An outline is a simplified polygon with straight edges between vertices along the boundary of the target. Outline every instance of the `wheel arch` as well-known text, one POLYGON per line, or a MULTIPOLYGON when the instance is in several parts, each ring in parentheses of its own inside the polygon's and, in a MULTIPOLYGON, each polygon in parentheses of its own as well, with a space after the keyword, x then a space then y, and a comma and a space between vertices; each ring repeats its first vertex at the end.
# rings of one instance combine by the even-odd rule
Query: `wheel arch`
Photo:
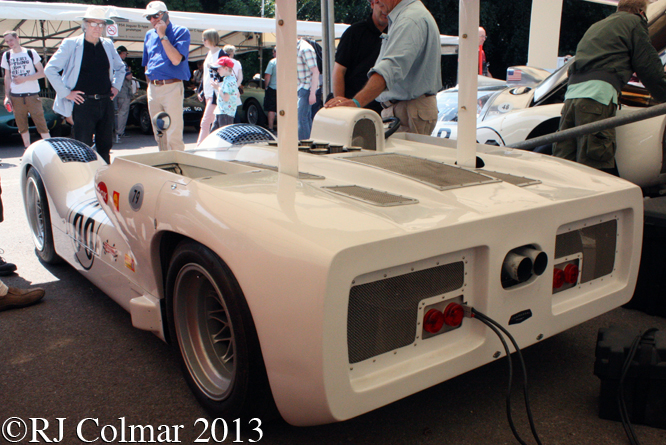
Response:
POLYGON ((159 274, 160 279, 157 281, 160 285, 160 307, 162 315, 162 324, 165 340, 169 344, 173 344, 167 318, 166 295, 166 282, 170 261, 174 252, 180 243, 185 240, 189 240, 196 241, 184 235, 174 232, 162 232, 159 236, 155 251, 157 263, 154 273, 159 274))
POLYGON ((546 120, 535 127, 529 134, 526 139, 530 139, 549 134, 556 132, 559 129, 560 117, 558 116, 546 120))
POLYGON ((246 113, 248 109, 251 105, 256 105, 258 112, 258 116, 256 125, 261 125, 267 123, 267 117, 262 105, 259 100, 254 97, 248 97, 243 103, 243 119, 247 124, 246 113))
MULTIPOLYGON (((173 262, 177 265, 183 260, 180 256, 183 252, 198 250, 201 254, 200 258, 206 258, 210 255, 216 257, 215 263, 219 263, 219 272, 226 277, 228 296, 237 294, 237 298, 228 299, 227 302, 233 301, 236 307, 238 317, 243 320, 240 325, 245 327, 243 331, 249 353, 247 357, 252 371, 244 374, 241 380, 250 379, 255 383, 248 386, 249 397, 235 398, 240 401, 240 410, 246 414, 251 412, 272 418, 278 415, 267 373, 260 341, 253 316, 237 277, 224 259, 216 251, 205 244, 189 236, 169 231, 161 234, 159 241, 159 248, 160 268, 162 275, 163 297, 160 302, 163 313, 162 321, 165 326, 165 340, 173 347, 182 352, 176 337, 176 328, 171 310, 169 298, 170 293, 169 286, 173 284, 174 276, 171 269, 173 262), (254 403, 257 399, 262 403, 254 403)), ((195 391, 195 396, 208 412, 215 415, 221 415, 215 406, 201 400, 200 396, 195 391)), ((192 389, 191 383, 188 378, 188 383, 192 389)), ((210 274, 215 277, 215 272, 210 274)))
MULTIPOLYGON (((165 339, 170 345, 172 340, 168 327, 168 323, 166 315, 167 277, 170 263, 175 251, 182 242, 191 241, 200 244, 213 252, 219 259, 226 271, 233 279, 236 283, 240 291, 243 292, 242 287, 235 274, 229 265, 219 253, 204 243, 190 236, 175 232, 169 231, 165 231, 159 234, 154 253, 157 261, 154 273, 159 274, 160 294, 160 308, 163 315, 162 322, 165 334, 165 339)), ((249 315, 254 326, 254 318, 251 310, 248 304, 249 315)))

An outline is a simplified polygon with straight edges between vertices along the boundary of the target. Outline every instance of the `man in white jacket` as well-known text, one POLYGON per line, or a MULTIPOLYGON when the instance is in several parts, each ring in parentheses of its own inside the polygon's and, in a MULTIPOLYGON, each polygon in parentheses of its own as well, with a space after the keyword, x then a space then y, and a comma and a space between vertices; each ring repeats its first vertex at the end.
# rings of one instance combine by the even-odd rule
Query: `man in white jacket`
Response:
POLYGON ((91 146, 93 145, 93 135, 97 152, 106 162, 110 163, 110 151, 113 144, 113 135, 115 115, 112 101, 122 86, 125 74, 125 66, 111 40, 101 37, 106 26, 115 22, 106 17, 105 7, 90 6, 82 20, 83 35, 77 37, 65 39, 46 66, 44 71, 56 92, 56 96, 53 107, 54 111, 66 117, 70 116, 74 119, 73 138, 91 146))

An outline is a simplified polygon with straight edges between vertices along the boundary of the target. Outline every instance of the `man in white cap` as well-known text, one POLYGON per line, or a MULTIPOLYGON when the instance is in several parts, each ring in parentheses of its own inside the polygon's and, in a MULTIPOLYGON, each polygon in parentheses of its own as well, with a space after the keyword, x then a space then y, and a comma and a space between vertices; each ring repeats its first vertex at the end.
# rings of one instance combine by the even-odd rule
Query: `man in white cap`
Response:
POLYGON ((188 28, 177 26, 170 22, 166 5, 160 1, 152 1, 147 6, 146 11, 143 15, 149 20, 153 28, 147 32, 145 37, 142 64, 146 69, 145 73, 148 84, 147 94, 149 111, 152 118, 161 111, 167 112, 171 118, 171 124, 166 133, 169 150, 184 150, 183 133, 183 108, 184 86, 183 81, 189 80, 190 74, 188 59, 190 40, 190 34, 188 28))
POLYGON ((93 145, 93 135, 98 154, 108 163, 110 162, 110 150, 113 145, 114 122, 115 118, 113 99, 121 88, 125 74, 125 66, 111 40, 101 37, 107 25, 115 23, 107 17, 105 7, 89 6, 82 21, 83 34, 77 37, 68 38, 63 41, 57 51, 47 64, 44 71, 56 92, 53 110, 66 117, 70 116, 74 119, 73 138, 91 146, 93 145))

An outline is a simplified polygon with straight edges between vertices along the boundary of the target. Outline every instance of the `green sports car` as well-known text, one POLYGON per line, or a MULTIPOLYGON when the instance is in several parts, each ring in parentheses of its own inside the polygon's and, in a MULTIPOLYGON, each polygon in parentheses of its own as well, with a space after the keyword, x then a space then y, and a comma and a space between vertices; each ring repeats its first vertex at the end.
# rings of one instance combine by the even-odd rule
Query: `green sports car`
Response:
MULTIPOLYGON (((51 135, 59 135, 64 118, 58 114, 54 112, 52 108, 53 104, 53 99, 41 97, 41 99, 47 126, 51 135)), ((18 135, 18 128, 15 119, 14 114, 7 111, 3 105, 0 109, 0 136, 10 136, 15 134, 18 135)), ((4 103, 5 96, 4 87, 4 79, 0 77, 0 100, 4 103)), ((31 118, 29 119, 30 131, 34 133, 37 131, 31 118)))

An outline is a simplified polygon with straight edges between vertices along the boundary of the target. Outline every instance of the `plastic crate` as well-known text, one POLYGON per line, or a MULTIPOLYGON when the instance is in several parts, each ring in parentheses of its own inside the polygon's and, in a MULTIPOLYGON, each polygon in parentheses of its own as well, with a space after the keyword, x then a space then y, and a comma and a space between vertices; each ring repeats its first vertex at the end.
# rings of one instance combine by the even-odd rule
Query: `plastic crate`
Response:
MULTIPOLYGON (((642 341, 638 348, 624 381, 624 398, 631 423, 666 429, 666 332, 657 331, 651 337, 642 341)), ((595 357, 594 373, 601 381, 599 404, 599 418, 621 421, 618 405, 618 389, 624 363, 633 342, 640 332, 625 328, 611 327, 599 329, 595 357)))

